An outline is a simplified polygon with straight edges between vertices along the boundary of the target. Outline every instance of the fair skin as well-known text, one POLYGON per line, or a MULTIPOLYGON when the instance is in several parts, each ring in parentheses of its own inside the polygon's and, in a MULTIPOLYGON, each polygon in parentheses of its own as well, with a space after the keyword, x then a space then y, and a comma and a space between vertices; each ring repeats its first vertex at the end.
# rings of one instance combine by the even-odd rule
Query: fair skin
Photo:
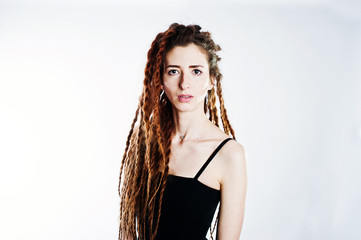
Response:
MULTIPOLYGON (((209 75, 209 71, 207 57, 199 47, 194 44, 190 44, 184 47, 176 46, 167 53, 165 61, 162 88, 172 105, 175 127, 171 147, 171 155, 169 161, 169 174, 185 177, 194 177, 198 171, 207 159, 206 159, 223 140, 229 137, 219 128, 209 121, 203 110, 204 100, 208 91, 214 87, 214 79, 209 75), (192 95, 191 99, 185 96, 180 97, 182 95, 192 95), (185 136, 182 141, 180 136, 185 136)), ((238 240, 240 237, 244 217, 247 186, 246 153, 244 147, 236 141, 231 140, 225 144, 200 176, 198 180, 202 183, 221 192, 220 214, 217 231, 216 240, 238 240)))

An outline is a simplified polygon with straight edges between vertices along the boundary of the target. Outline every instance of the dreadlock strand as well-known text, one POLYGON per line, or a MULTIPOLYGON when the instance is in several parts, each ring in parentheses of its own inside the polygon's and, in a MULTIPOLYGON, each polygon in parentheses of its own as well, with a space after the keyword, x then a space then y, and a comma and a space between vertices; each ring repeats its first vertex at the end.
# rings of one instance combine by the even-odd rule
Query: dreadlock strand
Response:
POLYGON ((217 115, 216 99, 214 88, 212 88, 210 95, 210 107, 212 114, 212 119, 214 124, 218 127, 219 127, 218 114, 217 115))
POLYGON ((215 240, 213 238, 213 233, 218 222, 219 218, 219 213, 220 215, 219 209, 218 212, 214 225, 212 230, 211 225, 209 229, 210 229, 211 240, 215 240))
MULTIPOLYGON (((138 105, 131 127, 131 129, 128 135, 127 139, 126 146, 123 156, 122 162, 119 179, 118 191, 119 195, 121 195, 120 190, 120 188, 122 176, 124 165, 125 165, 127 172, 128 172, 129 167, 129 160, 128 162, 129 156, 133 156, 133 147, 129 147, 132 146, 136 146, 133 144, 131 144, 131 142, 133 135, 134 130, 134 126, 137 121, 140 108, 141 104, 141 100, 142 96, 140 98, 140 102, 138 105)), ((120 223, 122 223, 124 218, 128 222, 126 211, 127 210, 124 211, 125 206, 124 205, 126 199, 129 195, 128 192, 127 194, 123 194, 121 197, 120 215, 119 217, 120 223)), ((122 229, 123 231, 125 226, 121 224, 119 229, 119 233, 118 236, 120 239, 121 235, 121 231, 122 229)), ((128 188, 128 181, 124 181, 126 183, 122 186, 125 192, 128 188)), ((128 178, 129 173, 125 174, 125 179, 128 178)), ((125 230, 127 232, 128 232, 127 226, 125 230)))
POLYGON ((235 134, 233 128, 232 128, 228 119, 227 112, 224 105, 224 101, 223 99, 221 83, 220 83, 222 78, 222 74, 219 73, 219 75, 217 81, 217 93, 220 104, 221 116, 222 123, 225 133, 228 134, 229 134, 230 131, 234 139, 236 139, 235 136, 235 134))
POLYGON ((131 125, 131 128, 128 135, 126 143, 126 147, 123 155, 121 165, 119 177, 118 191, 119 197, 120 195, 120 189, 122 173, 123 167, 129 147, 131 137, 133 133, 135 123, 137 122, 139 113, 140 106, 139 104, 136 110, 135 115, 135 116, 131 125))
MULTIPOLYGON (((165 159, 167 158, 165 154, 164 145, 162 138, 165 135, 160 127, 160 113, 159 108, 161 105, 160 98, 159 100, 160 92, 161 68, 163 67, 162 62, 163 64, 163 53, 165 50, 166 39, 174 33, 172 32, 167 33, 169 34, 165 34, 164 38, 160 44, 159 51, 157 55, 156 62, 157 69, 153 75, 153 79, 154 83, 153 87, 155 95, 154 108, 154 120, 156 131, 156 138, 159 148, 161 155, 161 160, 162 162, 166 161, 168 166, 168 161, 165 159)), ((151 240, 155 238, 156 231, 159 223, 160 213, 158 213, 156 224, 156 228, 154 232, 152 227, 150 229, 150 234, 151 240)), ((165 188, 166 178, 161 178, 161 186, 162 186, 160 194, 162 196, 165 188)), ((153 226, 154 207, 153 206, 151 213, 152 216, 148 225, 153 226)), ((161 205, 161 198, 160 203, 161 205)))
MULTIPOLYGON (((166 183, 166 179, 168 175, 169 168, 168 164, 171 151, 170 150, 172 136, 172 132, 174 127, 172 114, 168 114, 168 121, 164 121, 167 123, 165 129, 168 129, 165 133, 165 144, 164 142, 165 148, 165 163, 163 164, 165 167, 164 171, 162 173, 162 179, 161 183, 160 196, 158 204, 158 210, 155 228, 154 232, 156 233, 158 229, 159 222, 161 213, 161 207, 163 198, 163 194, 165 189, 166 183)), ((170 107, 170 103, 168 103, 169 105, 169 109, 170 107)))

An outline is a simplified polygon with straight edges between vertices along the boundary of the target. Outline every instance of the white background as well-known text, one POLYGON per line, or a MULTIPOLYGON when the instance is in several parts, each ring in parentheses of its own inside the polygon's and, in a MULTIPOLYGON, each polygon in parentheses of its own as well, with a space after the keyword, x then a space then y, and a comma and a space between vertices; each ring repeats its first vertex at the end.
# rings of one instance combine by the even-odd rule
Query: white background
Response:
POLYGON ((119 197, 117 191, 120 163, 129 129, 140 95, 147 52, 157 33, 166 30, 171 23, 198 24, 212 33, 215 41, 222 47, 220 67, 223 74, 224 99, 237 139, 247 150, 248 187, 245 217, 241 238, 245 240, 306 240, 361 239, 361 195, 360 191, 361 147, 361 8, 359 1, 285 0, 221 1, 142 1, 124 2, 112 0, 65 0, 48 1, 0 0, 0 240, 79 240, 118 239, 119 197))

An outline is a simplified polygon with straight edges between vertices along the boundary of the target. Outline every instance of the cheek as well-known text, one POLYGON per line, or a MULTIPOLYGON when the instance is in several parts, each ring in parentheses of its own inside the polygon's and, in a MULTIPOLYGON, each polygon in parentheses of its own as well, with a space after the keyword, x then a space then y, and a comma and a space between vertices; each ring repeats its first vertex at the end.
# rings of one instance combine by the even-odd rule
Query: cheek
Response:
POLYGON ((169 87, 168 88, 172 86, 174 83, 176 79, 173 77, 174 78, 170 78, 167 76, 163 76, 163 87, 165 88, 169 87))
POLYGON ((172 95, 174 91, 174 87, 168 82, 169 83, 165 82, 164 81, 162 88, 164 91, 164 92, 168 99, 172 98, 171 95, 172 95))
POLYGON ((164 82, 163 85, 163 89, 165 92, 169 92, 173 90, 172 89, 175 87, 169 82, 164 82))
POLYGON ((200 89, 198 90, 202 92, 204 91, 208 91, 209 86, 210 82, 210 80, 208 78, 204 78, 206 79, 203 79, 200 81, 198 83, 197 89, 200 89))

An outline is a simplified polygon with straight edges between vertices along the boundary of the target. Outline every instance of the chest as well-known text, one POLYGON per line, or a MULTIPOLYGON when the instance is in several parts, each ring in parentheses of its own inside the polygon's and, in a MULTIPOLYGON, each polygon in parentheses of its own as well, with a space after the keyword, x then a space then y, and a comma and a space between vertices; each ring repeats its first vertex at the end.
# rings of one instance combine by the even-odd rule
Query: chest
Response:
MULTIPOLYGON (((210 156, 214 149, 213 144, 195 144, 190 143, 186 144, 179 145, 175 144, 171 146, 171 153, 169 161, 169 174, 187 177, 194 177, 199 170, 207 160, 209 156, 210 156)), ((217 162, 214 158, 207 168, 212 176, 217 167, 217 162)))

